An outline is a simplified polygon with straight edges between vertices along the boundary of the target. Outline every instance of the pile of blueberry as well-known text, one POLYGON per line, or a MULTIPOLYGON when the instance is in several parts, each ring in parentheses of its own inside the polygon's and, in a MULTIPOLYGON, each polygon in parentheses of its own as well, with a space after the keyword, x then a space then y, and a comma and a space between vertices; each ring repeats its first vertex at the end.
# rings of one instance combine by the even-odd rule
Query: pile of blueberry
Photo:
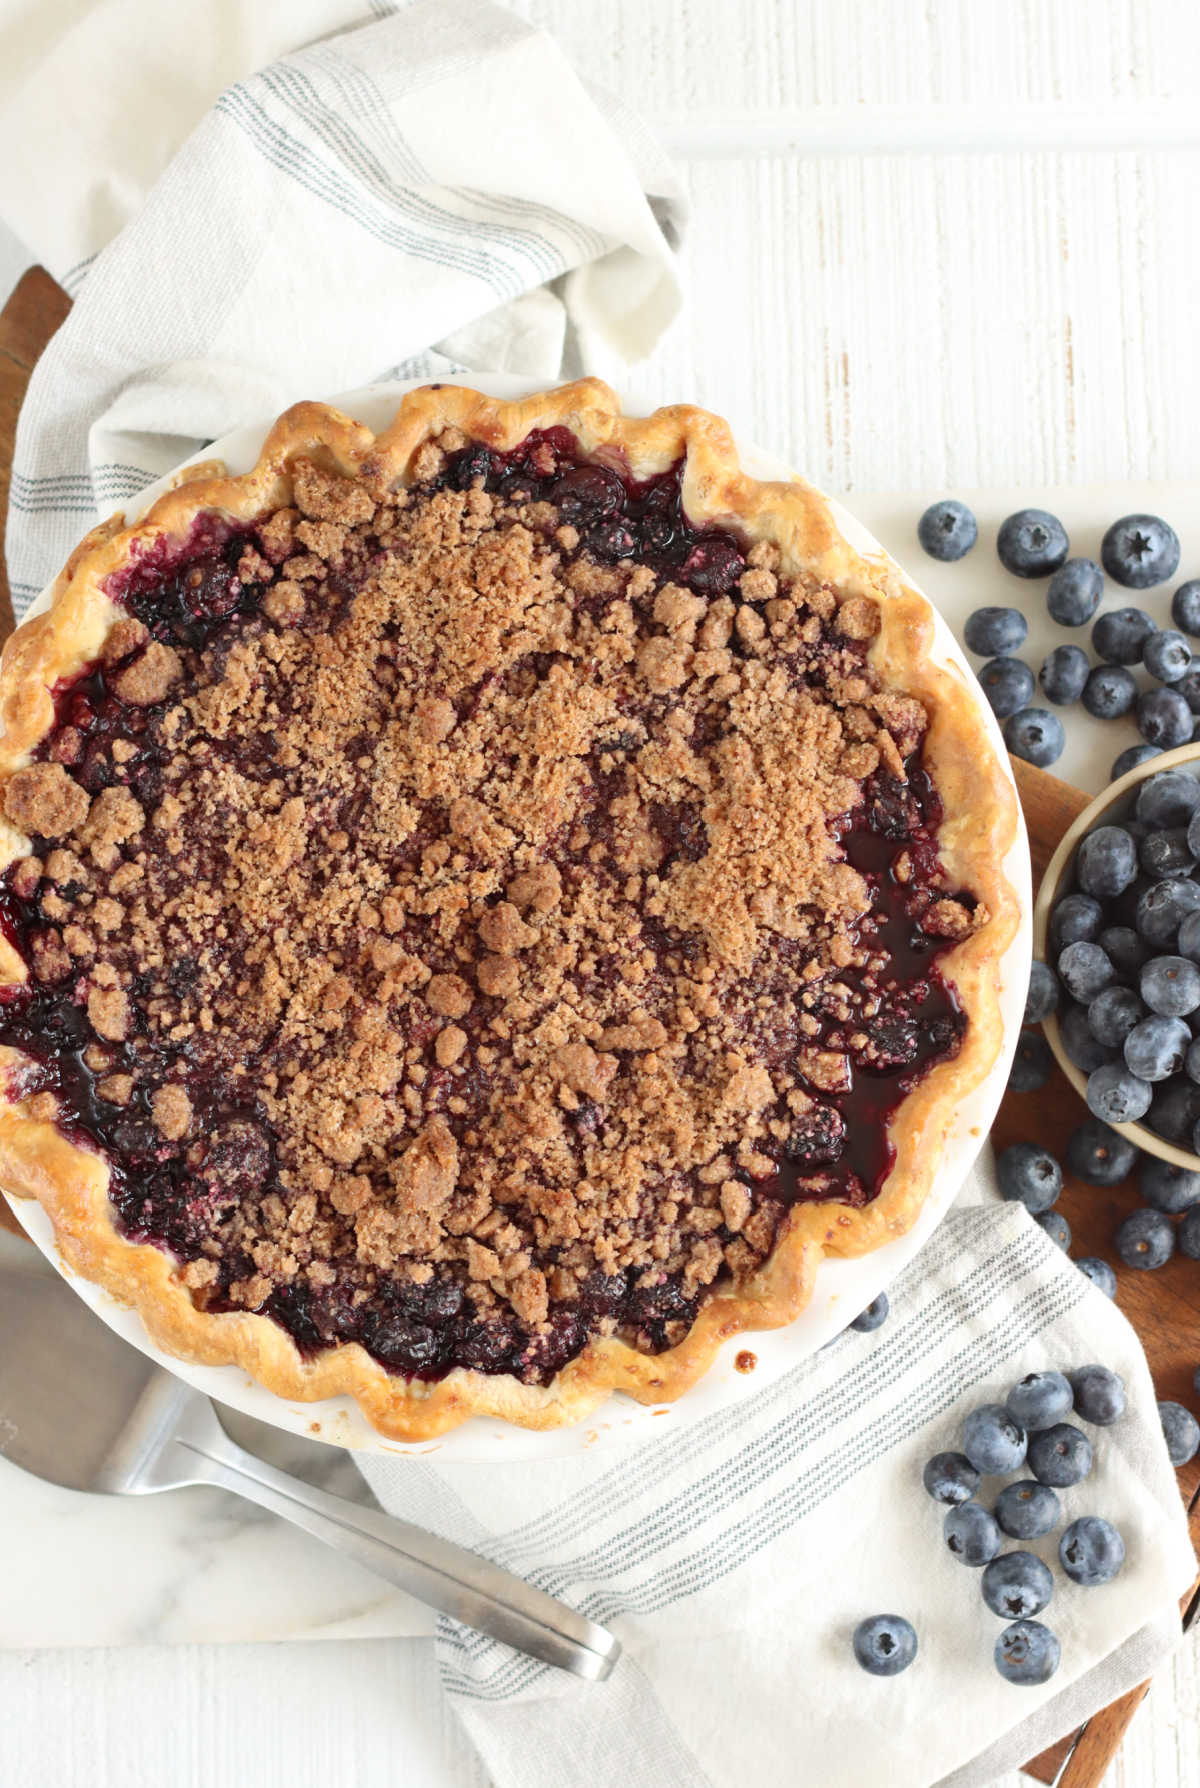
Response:
MULTIPOLYGON (((1144 1152, 1094 1115, 1077 1127, 1066 1142, 1065 1159, 1070 1172, 1087 1184, 1106 1189, 1120 1184, 1135 1171, 1143 1205, 1123 1220, 1115 1235, 1115 1249, 1123 1264, 1137 1271, 1157 1270, 1178 1252, 1200 1260, 1200 1172, 1182 1169, 1144 1152)), ((1065 1250, 1070 1249, 1071 1233, 1067 1219, 1055 1208, 1063 1187, 1063 1169, 1048 1150, 1032 1142, 1016 1142, 999 1152, 996 1162, 999 1190, 1006 1201, 1023 1203, 1040 1226, 1065 1250)), ((1200 1422, 1186 1407, 1172 1400, 1158 1405, 1171 1463, 1182 1468, 1200 1453, 1200 1422)), ((1106 1296, 1115 1297, 1118 1283, 1112 1267, 1101 1258, 1079 1258, 1076 1264, 1106 1296)), ((1039 983, 1045 974, 1044 965, 1035 963, 1030 1005, 1044 1017, 1052 1007, 1039 983)), ((1196 1367, 1193 1384, 1200 1399, 1200 1367, 1196 1367)))
MULTIPOLYGON (((980 1589, 987 1608, 1007 1623, 994 1645, 994 1666, 1008 1682, 1036 1686, 1051 1679, 1061 1659, 1057 1636, 1036 1618, 1050 1603, 1054 1590, 1054 1572, 1040 1556, 1026 1549, 1002 1551, 1005 1536, 1027 1543, 1053 1534, 1063 1518, 1059 1492, 1081 1483, 1092 1469, 1093 1444, 1080 1427, 1064 1419, 1073 1414, 1093 1427, 1109 1426, 1124 1414, 1125 1388, 1120 1376, 1100 1365, 1088 1365, 1068 1374, 1050 1370, 1029 1374, 1011 1389, 1004 1404, 986 1403, 970 1411, 962 1425, 961 1450, 938 1453, 924 1466, 923 1483, 930 1497, 948 1507, 942 1527, 948 1551, 964 1566, 981 1570, 980 1589), (1014 1478, 997 1492, 991 1510, 976 1497, 982 1478, 1014 1478)), ((1057 1551, 1062 1572, 1084 1589, 1101 1586, 1115 1578, 1124 1563, 1125 1545, 1117 1528, 1101 1516, 1085 1514, 1070 1521, 1060 1534, 1057 1551)), ((878 1615, 861 1623, 852 1637, 856 1660, 872 1675, 896 1675, 917 1655, 917 1635, 910 1622, 898 1615, 878 1615)))
MULTIPOLYGON (((1067 1056, 1087 1077, 1087 1103, 1094 1116, 1108 1124, 1144 1121, 1167 1140, 1200 1151, 1200 779, 1178 768, 1153 775, 1139 786, 1131 813, 1117 823, 1100 825, 1082 840, 1075 858, 1075 889, 1058 900, 1051 915, 1048 944, 1054 970, 1037 965, 1025 1017, 1035 1023, 1058 1011, 1060 1033, 1067 1056)), ((1200 1202, 1200 1176, 1175 1170, 1180 1179, 1176 1211, 1200 1202)))
MULTIPOLYGON (((1017 1142, 1002 1150, 996 1158, 997 1181, 1003 1200, 1023 1203, 1038 1224, 1067 1253, 1073 1240, 1068 1220, 1056 1207, 1063 1188, 1063 1169, 1047 1150, 1033 1142, 1017 1142)), ((1126 1177, 1139 1153, 1131 1143, 1097 1120, 1088 1120, 1073 1133, 1067 1145, 1067 1162, 1073 1172, 1090 1184, 1113 1185, 1126 1177)), ((1106 1297, 1115 1298, 1117 1285, 1114 1269, 1100 1257, 1083 1257, 1075 1263, 1106 1297)))
MULTIPOLYGON (((1120 753, 1111 767, 1114 779, 1148 758, 1200 737, 1200 667, 1185 636, 1200 637, 1200 579, 1190 579, 1175 590, 1171 605, 1173 628, 1163 629, 1141 608, 1129 606, 1098 616, 1092 625, 1091 642, 1098 664, 1078 644, 1057 645, 1045 659, 1036 682, 1032 668, 1017 656, 1029 631, 1025 615, 1016 607, 983 607, 969 616, 963 636, 969 650, 988 660, 978 674, 987 700, 1004 725, 1005 742, 1012 753, 1042 768, 1057 762, 1065 746, 1065 730, 1056 712, 1033 704, 1037 682, 1052 708, 1068 707, 1078 702, 1097 719, 1116 719, 1132 713, 1143 742, 1120 753), (1152 686, 1140 689, 1131 668, 1140 664, 1150 676, 1152 686)), ((1093 620, 1104 594, 1104 574, 1126 589, 1145 590, 1174 577, 1181 550, 1175 531, 1161 518, 1143 514, 1121 517, 1103 536, 1100 565, 1086 557, 1069 558, 1069 539, 1061 522, 1046 511, 1028 508, 1008 517, 997 534, 997 553, 1006 570, 1025 579, 1047 577, 1046 600, 1049 616, 1062 627, 1078 628, 1093 620)), ((945 562, 960 559, 978 538, 975 518, 963 504, 948 499, 930 506, 918 523, 918 538, 928 554, 945 562)))

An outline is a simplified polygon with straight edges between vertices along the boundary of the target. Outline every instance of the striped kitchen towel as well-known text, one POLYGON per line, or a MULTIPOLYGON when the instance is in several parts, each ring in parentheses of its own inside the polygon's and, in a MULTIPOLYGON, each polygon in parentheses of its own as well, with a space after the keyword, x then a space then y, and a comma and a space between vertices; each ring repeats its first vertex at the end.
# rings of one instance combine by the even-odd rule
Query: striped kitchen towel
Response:
POLYGON ((485 1466, 359 1456, 360 1466, 383 1506, 481 1551, 615 1630, 625 1651, 608 1683, 587 1685, 443 1619, 435 1642, 445 1685, 498 1788, 798 1788, 854 1788, 885 1779, 890 1788, 980 1784, 1021 1763, 1153 1671, 1179 1637, 1178 1599, 1195 1569, 1182 1503, 1165 1452, 1145 1356, 1130 1325, 1018 1206, 1000 1203, 959 1203, 892 1290, 890 1320, 871 1335, 850 1331, 771 1387, 693 1425, 664 1418, 661 1434, 560 1461, 485 1466), (1123 1373, 1130 1405, 1118 1425, 1094 1432, 1096 1465, 1086 1482, 1062 1493, 1065 1521, 1093 1511, 1118 1523, 1128 1544, 1127 1564, 1113 1584, 1087 1591, 1062 1577, 1051 1538, 1031 1544, 1055 1569, 1055 1595, 1044 1617, 1063 1644, 1060 1672, 1044 1688, 1014 1688, 996 1674, 991 1653, 1002 1624, 981 1602, 978 1574, 954 1561, 941 1540, 942 1509, 922 1491, 921 1466, 935 1451, 956 1448, 962 1415, 1036 1368, 1078 1366, 1099 1359, 1123 1373), (900 1679, 872 1679, 853 1663, 849 1636, 860 1618, 885 1611, 906 1614, 919 1632, 919 1657, 900 1679))
POLYGON ((6 548, 18 618, 90 525, 210 439, 304 397, 320 397, 386 378, 423 378, 462 370, 505 371, 546 383, 583 371, 613 374, 648 353, 677 311, 680 295, 674 252, 683 224, 683 200, 669 165, 639 119, 616 98, 588 90, 549 37, 482 0, 290 0, 286 8, 245 0, 211 0, 204 10, 204 55, 196 55, 197 10, 150 0, 101 0, 83 10, 62 0, 0 0, 0 37, 23 50, 0 65, 0 205, 7 223, 75 296, 74 309, 38 364, 19 420, 6 548))

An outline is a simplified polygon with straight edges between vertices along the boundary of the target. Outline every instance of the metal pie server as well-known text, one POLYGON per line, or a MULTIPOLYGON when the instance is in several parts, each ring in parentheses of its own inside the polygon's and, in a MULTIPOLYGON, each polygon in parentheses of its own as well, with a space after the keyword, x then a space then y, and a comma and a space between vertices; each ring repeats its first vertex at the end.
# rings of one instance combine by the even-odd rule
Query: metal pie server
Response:
POLYGON ((602 1680, 610 1674, 622 1647, 611 1633, 511 1573, 414 1525, 329 1494, 258 1459, 228 1438, 209 1399, 171 1376, 113 1333, 59 1278, 0 1265, 0 1455, 40 1478, 76 1491, 135 1495, 200 1484, 228 1489, 302 1529, 437 1610, 542 1661, 587 1679, 602 1680))

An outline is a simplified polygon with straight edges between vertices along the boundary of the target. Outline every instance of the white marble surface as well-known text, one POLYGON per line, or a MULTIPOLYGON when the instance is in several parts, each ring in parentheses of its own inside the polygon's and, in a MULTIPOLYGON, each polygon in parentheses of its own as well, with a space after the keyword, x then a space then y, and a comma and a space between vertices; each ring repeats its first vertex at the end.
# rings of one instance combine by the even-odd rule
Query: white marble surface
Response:
MULTIPOLYGON (((419 1605, 302 1533, 232 1496, 205 1487, 134 1499, 84 1495, 41 1482, 0 1459, 0 1647, 18 1648, 221 1641, 354 1638, 426 1635, 433 1621, 419 1605)), ((278 1466, 298 1472, 326 1489, 377 1506, 345 1452, 282 1434, 230 1412, 225 1417, 232 1436, 278 1466)), ((53 1271, 27 1243, 0 1232, 0 1263, 41 1275, 53 1271)))
MULTIPOLYGON (((1190 0, 734 0, 513 0, 513 9, 551 28, 590 77, 620 89, 656 121, 680 154, 693 196, 689 314, 638 382, 652 397, 689 396, 725 411, 746 434, 779 451, 850 502, 902 560, 920 501, 991 486, 979 507, 997 521, 1012 496, 1042 500, 1049 486, 1079 542, 1126 502, 1095 487, 1153 480, 1158 503, 1200 550, 1200 492, 1194 430, 1200 374, 1195 294, 1200 287, 1200 12, 1190 0)), ((350 1781, 358 1788, 487 1788, 440 1700, 425 1643, 370 1635, 403 1631, 403 1603, 309 1543, 199 1491, 131 1504, 101 1504, 39 1487, 0 1465, 0 1782, 39 1788, 234 1788, 350 1781), (223 1638, 311 1636, 323 1645, 205 1644, 223 1638)), ((1200 1788, 1200 1654, 1194 1639, 1156 1686, 1109 1775, 1113 1788, 1200 1788)), ((1000 597, 987 542, 959 569, 921 567, 931 594, 951 611, 1000 597)), ((1079 736, 1062 770, 1096 787, 1125 738, 1079 736)), ((21 270, 21 251, 0 233, 0 293, 21 270)), ((595 1763, 587 1781, 609 1788, 595 1763)))

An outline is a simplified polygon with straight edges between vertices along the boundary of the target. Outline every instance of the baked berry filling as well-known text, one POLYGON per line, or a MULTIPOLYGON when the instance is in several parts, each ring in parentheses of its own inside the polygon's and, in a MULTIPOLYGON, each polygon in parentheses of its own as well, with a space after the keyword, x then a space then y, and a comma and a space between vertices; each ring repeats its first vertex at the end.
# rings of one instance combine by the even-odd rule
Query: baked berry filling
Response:
POLYGON ((656 1352, 683 1339, 707 1296, 767 1260, 789 1206, 806 1201, 869 1202, 892 1166, 889 1118, 924 1073, 959 1050, 966 1022, 937 960, 975 927, 973 899, 945 885, 936 848, 942 808, 920 758, 926 717, 911 698, 881 689, 868 659, 876 605, 780 575, 776 549, 688 523, 678 466, 639 483, 618 463, 585 462, 571 434, 554 428, 499 454, 449 431, 419 451, 410 490, 380 495, 301 460, 293 504, 247 529, 204 517, 181 548, 159 541, 109 584, 123 612, 98 663, 57 695, 56 726, 6 792, 6 814, 33 846, 5 875, 0 914, 30 978, 2 992, 0 1040, 29 1060, 18 1085, 32 1112, 106 1157, 116 1221, 127 1237, 168 1249, 198 1306, 272 1315, 306 1352, 354 1340, 392 1372, 433 1379, 460 1365, 544 1384, 595 1336, 656 1352))

